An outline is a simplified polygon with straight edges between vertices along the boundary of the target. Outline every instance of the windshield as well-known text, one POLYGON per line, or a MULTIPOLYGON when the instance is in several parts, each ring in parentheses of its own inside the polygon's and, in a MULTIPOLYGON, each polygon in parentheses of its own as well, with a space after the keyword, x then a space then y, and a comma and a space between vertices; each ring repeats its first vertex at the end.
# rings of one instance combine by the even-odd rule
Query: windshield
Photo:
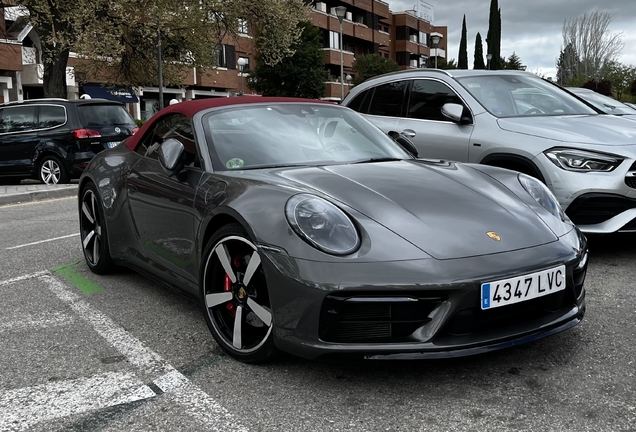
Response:
POLYGON ((215 170, 228 170, 291 166, 343 164, 373 160, 411 158, 401 147, 379 129, 353 111, 340 107, 323 104, 282 103, 244 106, 211 113, 203 118, 215 170))
POLYGON ((571 89, 569 90, 607 114, 620 115, 629 114, 636 115, 636 110, 612 98, 593 91, 584 91, 576 89, 571 89))
POLYGON ((498 117, 538 116, 555 115, 583 115, 598 114, 593 109, 565 91, 535 76, 522 74, 516 75, 495 75, 471 76, 457 78, 464 88, 474 96, 486 110, 498 117))

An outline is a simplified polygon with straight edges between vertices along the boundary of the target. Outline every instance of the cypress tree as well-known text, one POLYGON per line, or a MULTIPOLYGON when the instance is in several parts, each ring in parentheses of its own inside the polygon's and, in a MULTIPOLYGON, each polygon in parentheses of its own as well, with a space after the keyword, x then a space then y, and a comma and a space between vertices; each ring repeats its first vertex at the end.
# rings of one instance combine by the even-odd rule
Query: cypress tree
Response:
POLYGON ((489 22, 489 28, 487 36, 487 53, 492 55, 492 58, 490 62, 490 69, 496 70, 501 68, 500 47, 501 39, 501 12, 498 6, 498 0, 491 0, 489 22))
POLYGON ((476 36, 475 42, 474 57, 474 64, 473 69, 486 69, 486 66, 484 62, 483 48, 482 43, 482 39, 479 31, 476 36))
POLYGON ((468 69, 468 65, 467 42, 467 35, 466 18, 464 14, 463 20, 461 41, 460 42, 458 60, 458 69, 468 69))

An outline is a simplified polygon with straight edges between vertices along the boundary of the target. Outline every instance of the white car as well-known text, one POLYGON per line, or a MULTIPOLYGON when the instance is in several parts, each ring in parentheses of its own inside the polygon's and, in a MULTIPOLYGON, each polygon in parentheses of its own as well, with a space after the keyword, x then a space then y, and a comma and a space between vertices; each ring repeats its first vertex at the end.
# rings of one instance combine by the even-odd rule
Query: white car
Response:
POLYGON ((534 176, 548 185, 570 218, 586 233, 611 233, 619 231, 636 231, 636 123, 619 116, 607 115, 555 84, 524 71, 447 70, 419 69, 387 74, 370 79, 352 89, 342 104, 361 113, 378 127, 396 138, 402 135, 408 137, 416 147, 419 157, 479 163, 512 169, 534 176))
POLYGON ((628 105, 609 97, 596 92, 590 89, 574 87, 566 87, 567 90, 599 109, 605 113, 608 114, 621 116, 627 119, 636 121, 636 109, 628 105))

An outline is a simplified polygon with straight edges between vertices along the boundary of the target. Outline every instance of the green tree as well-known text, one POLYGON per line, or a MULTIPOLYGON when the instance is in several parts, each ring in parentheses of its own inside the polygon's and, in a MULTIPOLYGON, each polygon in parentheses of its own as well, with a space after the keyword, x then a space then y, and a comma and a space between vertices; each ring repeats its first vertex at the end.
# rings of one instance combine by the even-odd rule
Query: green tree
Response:
POLYGON ((632 83, 630 89, 630 93, 632 97, 632 101, 636 100, 636 78, 632 83))
POLYGON ((514 51, 511 56, 506 60, 504 60, 505 68, 505 69, 518 70, 523 70, 523 65, 521 60, 517 54, 514 51))
POLYGON ((577 76, 580 64, 580 60, 575 47, 572 43, 568 43, 561 51, 557 63, 557 83, 565 86, 570 85, 571 81, 577 76))
MULTIPOLYGON (((438 61, 438 69, 452 70, 459 69, 458 67, 457 60, 453 59, 448 60, 444 58, 439 58, 438 61)), ((428 67, 434 68, 434 62, 435 62, 434 58, 429 58, 429 63, 428 67)))
POLYGON ((610 61, 604 66, 602 77, 612 83, 612 89, 617 100, 622 100, 623 96, 629 92, 631 84, 636 78, 636 68, 632 65, 628 65, 615 61, 610 61))
POLYGON ((321 32, 308 21, 303 21, 298 24, 298 28, 301 33, 301 38, 290 47, 295 53, 285 58, 273 65, 269 65, 263 61, 261 54, 256 56, 256 66, 250 74, 249 87, 268 96, 279 96, 312 98, 316 99, 323 96, 327 74, 324 64, 325 55, 322 48, 321 32))
POLYGON ((464 15, 463 19, 461 40, 460 41, 458 61, 458 69, 468 69, 467 39, 466 15, 464 15))
POLYGON ((158 82, 157 34, 160 29, 162 47, 165 55, 164 68, 167 83, 178 83, 186 69, 193 67, 210 67, 215 65, 214 47, 219 46, 226 36, 237 36, 239 19, 245 19, 255 31, 256 41, 264 62, 274 64, 293 53, 291 47, 298 39, 297 23, 308 16, 309 7, 301 0, 263 0, 256 2, 249 0, 220 1, 214 0, 84 0, 64 1, 37 0, 17 0, 17 4, 28 9, 28 21, 34 26, 42 45, 44 95, 48 97, 66 97, 66 66, 71 49, 81 58, 95 61, 86 62, 84 72, 90 75, 106 71, 114 81, 123 84, 139 85, 158 82))
POLYGON ((485 66, 484 60, 482 40, 480 33, 478 32, 476 36, 475 42, 474 57, 474 64, 473 69, 479 70, 480 69, 486 69, 486 64, 485 66))
POLYGON ((498 0, 491 0, 490 6, 489 27, 487 38, 487 53, 492 55, 490 63, 490 69, 495 70, 501 69, 501 58, 500 54, 501 38, 501 11, 498 5, 498 0))
POLYGON ((352 68, 356 75, 354 78, 353 83, 357 85, 372 77, 383 74, 396 71, 399 69, 398 64, 394 60, 387 59, 380 55, 373 53, 375 54, 358 55, 353 63, 352 68))

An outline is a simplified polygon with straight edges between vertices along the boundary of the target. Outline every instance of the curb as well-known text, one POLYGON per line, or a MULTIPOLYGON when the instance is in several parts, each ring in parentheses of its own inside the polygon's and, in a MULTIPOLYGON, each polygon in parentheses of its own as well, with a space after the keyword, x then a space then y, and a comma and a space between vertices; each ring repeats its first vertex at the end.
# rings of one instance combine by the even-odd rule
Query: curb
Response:
POLYGON ((0 195, 0 206, 12 204, 32 202, 67 197, 76 196, 77 194, 78 185, 70 185, 65 187, 47 190, 43 190, 24 192, 15 193, 0 195))

